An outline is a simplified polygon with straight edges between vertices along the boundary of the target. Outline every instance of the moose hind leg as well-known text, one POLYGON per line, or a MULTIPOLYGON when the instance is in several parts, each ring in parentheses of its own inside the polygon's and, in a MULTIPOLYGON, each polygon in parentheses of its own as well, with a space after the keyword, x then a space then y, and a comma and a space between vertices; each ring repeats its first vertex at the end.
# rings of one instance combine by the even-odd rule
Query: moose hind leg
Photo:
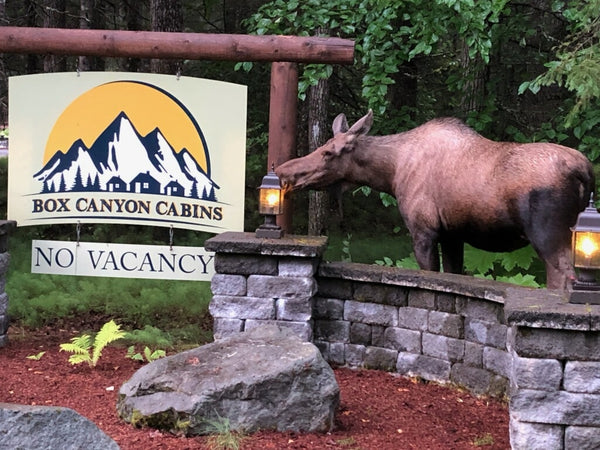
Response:
POLYGON ((464 243, 460 240, 449 239, 441 241, 442 257, 442 261, 444 272, 462 274, 464 270, 464 243))

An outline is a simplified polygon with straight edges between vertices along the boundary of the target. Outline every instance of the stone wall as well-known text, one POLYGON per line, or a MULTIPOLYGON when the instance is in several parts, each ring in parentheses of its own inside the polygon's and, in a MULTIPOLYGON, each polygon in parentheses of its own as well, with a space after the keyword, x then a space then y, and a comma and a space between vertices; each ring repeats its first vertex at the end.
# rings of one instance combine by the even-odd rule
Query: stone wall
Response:
POLYGON ((294 329, 302 338, 315 343, 331 364, 382 369, 431 380, 459 384, 478 394, 507 395, 510 399, 510 422, 511 444, 514 449, 583 449, 600 447, 600 306, 569 304, 564 293, 539 289, 529 289, 465 276, 346 263, 322 263, 321 258, 326 245, 325 239, 291 235, 280 240, 256 239, 252 233, 225 233, 205 242, 206 249, 215 251, 216 274, 212 283, 213 295, 210 310, 215 319, 215 338, 252 328, 262 323, 275 323, 294 329))
POLYGON ((8 308, 8 296, 5 290, 7 272, 9 267, 10 256, 8 252, 8 235, 16 227, 16 222, 12 221, 0 220, 0 348, 6 346, 8 339, 7 333, 9 325, 8 308))

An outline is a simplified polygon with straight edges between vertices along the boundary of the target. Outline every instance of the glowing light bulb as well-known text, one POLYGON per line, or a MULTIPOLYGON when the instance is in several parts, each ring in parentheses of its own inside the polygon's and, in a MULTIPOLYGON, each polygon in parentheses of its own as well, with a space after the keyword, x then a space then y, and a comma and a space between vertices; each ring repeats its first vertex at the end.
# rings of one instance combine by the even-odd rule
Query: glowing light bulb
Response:
POLYGON ((598 243, 590 236, 586 234, 581 237, 581 238, 578 242, 577 251, 581 252, 587 258, 589 258, 595 254, 599 250, 598 243))
POLYGON ((266 197, 266 199, 268 206, 273 207, 278 204, 279 200, 279 194, 276 192, 269 192, 266 197))

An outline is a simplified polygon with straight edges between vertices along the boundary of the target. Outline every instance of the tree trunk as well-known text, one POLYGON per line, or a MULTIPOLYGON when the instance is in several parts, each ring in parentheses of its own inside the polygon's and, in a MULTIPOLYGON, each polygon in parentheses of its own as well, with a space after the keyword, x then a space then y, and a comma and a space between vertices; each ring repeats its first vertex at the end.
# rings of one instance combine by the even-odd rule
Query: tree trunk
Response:
MULTIPOLYGON (((308 93, 308 149, 311 153, 326 142, 327 118, 327 106, 329 99, 329 81, 326 79, 320 79, 316 86, 310 86, 308 93)), ((317 236, 326 234, 327 230, 327 219, 329 208, 329 194, 325 191, 309 191, 308 222, 308 235, 317 236)), ((323 32, 320 29, 318 35, 323 32)))
MULTIPOLYGON (((65 28, 66 24, 65 15, 66 4, 65 0, 44 0, 43 5, 44 10, 43 15, 43 28, 65 28)), ((66 59, 52 54, 44 55, 44 72, 51 72, 66 71, 66 59)))
MULTIPOLYGON (((151 0, 151 9, 152 31, 158 31, 179 32, 183 31, 183 18, 181 0, 151 0)), ((151 59, 151 71, 155 73, 176 74, 180 72, 182 63, 180 60, 151 59)))
POLYGON ((460 110, 463 119, 467 119, 471 112, 478 112, 482 110, 484 105, 485 85, 485 67, 479 55, 473 60, 469 55, 469 47, 464 43, 462 43, 461 66, 463 70, 464 77, 463 94, 461 98, 460 110))
MULTIPOLYGON (((101 5, 97 4, 96 0, 80 0, 80 10, 79 25, 80 29, 101 29, 105 28, 106 21, 106 17, 101 9, 101 5)), ((93 70, 98 71, 104 71, 105 67, 104 60, 101 58, 82 55, 83 56, 79 56, 78 65, 78 70, 85 71, 93 70)))

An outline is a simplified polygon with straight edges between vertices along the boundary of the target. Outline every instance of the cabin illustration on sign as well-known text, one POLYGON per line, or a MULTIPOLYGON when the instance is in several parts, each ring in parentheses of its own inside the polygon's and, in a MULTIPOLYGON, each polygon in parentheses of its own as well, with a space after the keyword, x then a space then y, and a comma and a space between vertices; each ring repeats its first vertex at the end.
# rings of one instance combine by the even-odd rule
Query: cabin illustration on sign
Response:
POLYGON ((117 176, 113 176, 107 183, 107 191, 112 192, 127 192, 128 188, 127 183, 124 182, 121 178, 117 176))
POLYGON ((137 193, 156 193, 160 192, 160 183, 147 172, 138 174, 129 184, 130 192, 137 193))
POLYGON ((184 188, 180 183, 175 180, 170 181, 165 187, 164 192, 165 195, 172 196, 184 196, 184 188))

